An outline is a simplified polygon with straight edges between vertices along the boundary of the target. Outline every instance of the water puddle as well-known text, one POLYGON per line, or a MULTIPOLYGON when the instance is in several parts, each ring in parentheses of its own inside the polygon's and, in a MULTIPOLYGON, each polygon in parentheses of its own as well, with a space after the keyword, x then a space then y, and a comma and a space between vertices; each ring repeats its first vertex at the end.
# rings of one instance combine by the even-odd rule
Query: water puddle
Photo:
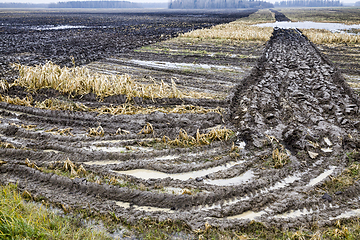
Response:
MULTIPOLYGON (((123 161, 119 160, 109 160, 105 161, 95 161, 85 162, 85 164, 90 165, 103 165, 116 164, 123 163, 123 161)), ((152 159, 153 161, 162 160, 170 160, 175 159, 179 157, 178 155, 167 155, 169 156, 165 156, 152 159)))
POLYGON ((293 183, 297 180, 300 180, 300 176, 303 174, 301 174, 297 175, 289 176, 282 180, 282 181, 277 183, 273 186, 268 189, 268 191, 271 191, 286 187, 289 184, 293 183))
POLYGON ((131 151, 150 151, 154 150, 152 148, 140 147, 128 147, 130 148, 115 146, 117 147, 104 147, 91 146, 83 148, 88 151, 97 151, 112 152, 116 152, 123 153, 131 151))
POLYGON ((43 25, 45 26, 37 27, 39 26, 34 27, 30 27, 30 29, 43 31, 44 30, 58 30, 75 29, 92 28, 95 28, 93 27, 85 26, 81 26, 65 25, 61 25, 57 26, 51 25, 43 25))
POLYGON ((360 209, 355 209, 353 210, 347 211, 339 215, 334 218, 330 218, 330 220, 345 218, 358 217, 360 216, 360 209))
POLYGON ((321 174, 317 177, 311 180, 310 181, 307 186, 313 186, 317 184, 333 173, 333 172, 336 168, 336 166, 330 166, 330 169, 321 174))
POLYGON ((206 194, 210 193, 209 191, 197 189, 180 188, 176 187, 164 187, 161 191, 161 192, 176 195, 182 195, 184 194, 195 195, 199 193, 206 193, 206 194))
POLYGON ((126 209, 131 208, 135 210, 141 211, 152 212, 160 211, 162 212, 173 213, 176 211, 169 209, 171 208, 163 208, 155 207, 143 206, 131 205, 130 207, 130 203, 123 202, 119 201, 116 202, 116 206, 117 205, 126 209))
POLYGON ((249 198, 251 197, 247 195, 244 197, 239 198, 237 197, 233 199, 225 200, 222 205, 220 203, 214 204, 209 206, 208 204, 203 207, 201 207, 201 210, 209 210, 218 208, 225 207, 236 204, 238 202, 239 202, 251 199, 249 198))
POLYGON ((162 179, 170 177, 170 178, 185 181, 191 178, 196 179, 194 178, 201 177, 202 177, 208 174, 216 172, 221 170, 225 170, 235 165, 240 164, 244 161, 239 161, 237 162, 231 162, 225 165, 215 167, 211 168, 194 171, 182 173, 166 173, 154 170, 142 169, 138 169, 123 171, 113 171, 117 173, 129 175, 146 180, 151 178, 156 179, 162 179))
POLYGON ((313 213, 313 211, 311 208, 309 212, 305 207, 303 210, 292 210, 289 212, 288 212, 274 216, 274 218, 291 218, 300 217, 300 216, 313 213))
POLYGON ((60 153, 60 151, 51 149, 45 149, 47 150, 43 150, 43 152, 49 152, 60 153))
POLYGON ((162 69, 175 69, 180 70, 186 68, 188 68, 196 70, 203 70, 201 69, 208 70, 226 70, 233 71, 235 70, 239 72, 244 72, 244 71, 241 67, 215 65, 207 64, 200 64, 180 63, 166 62, 158 61, 154 61, 134 60, 128 60, 128 62, 143 66, 152 67, 162 69))
POLYGON ((177 195, 181 195, 185 192, 184 191, 189 190, 187 189, 173 187, 164 187, 164 191, 171 194, 177 195))
MULTIPOLYGON (((292 183, 296 181, 302 179, 299 177, 305 173, 303 173, 292 176, 290 176, 277 183, 273 186, 269 188, 266 188, 262 190, 260 190, 260 194, 269 193, 267 192, 271 191, 286 187, 287 185, 292 183)), ((217 208, 221 208, 222 206, 226 207, 227 206, 233 205, 239 202, 248 200, 252 197, 254 197, 258 196, 258 193, 251 195, 246 195, 243 197, 237 197, 233 199, 230 199, 224 202, 223 205, 218 204, 210 205, 212 206, 207 205, 201 208, 203 210, 208 210, 217 208)))
POLYGON ((261 216, 267 212, 263 211, 257 212, 250 211, 248 211, 241 214, 227 217, 224 219, 246 219, 253 220, 261 216))
POLYGON ((245 149, 246 143, 243 141, 241 142, 237 145, 239 149, 245 149))
MULTIPOLYGON (((105 140, 95 141, 91 143, 94 145, 98 145, 112 143, 119 143, 132 142, 135 140, 133 139, 121 139, 119 140, 105 140)), ((143 138, 145 139, 141 139, 141 141, 151 141, 156 139, 153 138, 143 138)))
MULTIPOLYGON (((211 154, 217 151, 215 150, 217 149, 212 149, 212 150, 204 152, 198 153, 190 153, 178 155, 167 155, 159 157, 155 157, 148 160, 155 161, 168 160, 172 160, 177 159, 181 157, 201 157, 202 155, 211 154)), ((123 163, 123 161, 119 160, 109 160, 105 161, 92 161, 86 162, 86 164, 91 165, 101 165, 116 164, 123 163)), ((128 149, 121 147, 117 147, 120 151, 121 152, 129 151, 128 149)), ((100 148, 100 147, 97 147, 96 146, 96 150, 100 148)), ((106 147, 101 147, 102 148, 108 148, 106 147)), ((142 147, 138 147, 141 149, 142 149, 142 147)))
POLYGON ((206 180, 205 179, 205 183, 206 183, 219 186, 228 186, 240 184, 245 182, 248 181, 254 177, 254 174, 252 170, 248 170, 248 171, 241 175, 233 178, 224 179, 206 180))
POLYGON ((332 32, 339 32, 349 34, 357 34, 349 32, 349 30, 356 29, 360 29, 360 25, 347 25, 340 23, 327 23, 319 22, 305 21, 303 22, 281 22, 269 23, 257 24, 254 26, 265 27, 276 27, 288 29, 290 28, 309 29, 323 29, 328 30, 332 32))

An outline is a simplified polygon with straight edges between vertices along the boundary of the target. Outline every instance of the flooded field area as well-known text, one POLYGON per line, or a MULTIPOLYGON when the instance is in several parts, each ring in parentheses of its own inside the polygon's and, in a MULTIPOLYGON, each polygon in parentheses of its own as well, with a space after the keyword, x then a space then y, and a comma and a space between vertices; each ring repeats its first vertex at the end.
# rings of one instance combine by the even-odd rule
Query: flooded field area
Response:
MULTIPOLYGON (((335 226, 341 221, 351 221, 359 217, 360 121, 359 114, 360 65, 360 45, 356 43, 313 43, 302 25, 292 25, 291 12, 263 10, 235 10, 230 12, 212 11, 186 13, 181 11, 96 13, 70 12, 63 19, 61 12, 50 13, 41 11, 27 12, 28 24, 21 23, 21 13, 0 12, 0 27, 4 42, 0 49, 1 67, 0 84, 0 184, 17 183, 19 191, 62 208, 67 213, 84 213, 106 219, 113 224, 127 227, 135 239, 145 237, 134 229, 144 221, 152 222, 146 225, 181 226, 179 233, 171 233, 168 239, 177 235, 181 239, 211 238, 211 234, 226 234, 235 238, 237 233, 257 234, 254 226, 279 235, 295 233, 299 229, 324 229, 335 226), (221 38, 205 35, 202 28, 209 28, 214 32, 222 28, 234 28, 236 32, 264 31, 255 24, 274 27, 266 42, 262 37, 244 40, 244 36, 221 38)), ((346 30, 332 24, 327 30, 346 30)))

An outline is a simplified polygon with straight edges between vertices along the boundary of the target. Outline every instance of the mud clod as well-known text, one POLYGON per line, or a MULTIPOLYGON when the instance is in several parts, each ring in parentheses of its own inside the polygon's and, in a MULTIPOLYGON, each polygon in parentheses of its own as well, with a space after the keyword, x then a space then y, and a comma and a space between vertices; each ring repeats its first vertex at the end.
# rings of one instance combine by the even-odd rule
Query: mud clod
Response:
POLYGON ((322 197, 322 199, 326 200, 324 201, 332 202, 332 197, 327 193, 325 193, 322 197))

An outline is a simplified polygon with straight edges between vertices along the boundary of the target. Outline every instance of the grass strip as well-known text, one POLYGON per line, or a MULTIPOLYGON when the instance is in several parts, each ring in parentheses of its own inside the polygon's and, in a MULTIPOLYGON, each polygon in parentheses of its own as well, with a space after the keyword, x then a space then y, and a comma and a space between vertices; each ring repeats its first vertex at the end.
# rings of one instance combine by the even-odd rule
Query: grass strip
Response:
POLYGON ((46 207, 42 205, 26 202, 23 197, 19 194, 15 185, 10 184, 6 186, 0 186, 0 239, 65 239, 111 239, 105 235, 105 233, 94 231, 88 228, 81 227, 81 223, 67 216, 59 216, 46 207))

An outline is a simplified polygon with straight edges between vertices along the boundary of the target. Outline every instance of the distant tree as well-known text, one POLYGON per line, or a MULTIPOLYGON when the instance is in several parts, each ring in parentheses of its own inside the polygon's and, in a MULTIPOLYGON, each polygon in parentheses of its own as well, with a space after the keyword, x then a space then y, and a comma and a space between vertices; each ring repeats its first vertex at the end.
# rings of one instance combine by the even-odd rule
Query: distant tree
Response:
POLYGON ((239 8, 272 8, 275 6, 271 3, 263 1, 249 0, 242 1, 244 0, 170 0, 169 7, 171 9, 216 9, 239 8))
POLYGON ((355 3, 355 6, 360 6, 360 1, 359 1, 355 3))
POLYGON ((277 2, 275 4, 275 7, 327 7, 342 6, 342 3, 338 0, 289 0, 285 1, 277 2))
POLYGON ((0 8, 47 8, 48 6, 48 4, 39 4, 23 3, 0 3, 0 8))
POLYGON ((127 1, 71 1, 67 2, 61 2, 49 4, 49 8, 138 8, 142 7, 139 4, 127 1))

